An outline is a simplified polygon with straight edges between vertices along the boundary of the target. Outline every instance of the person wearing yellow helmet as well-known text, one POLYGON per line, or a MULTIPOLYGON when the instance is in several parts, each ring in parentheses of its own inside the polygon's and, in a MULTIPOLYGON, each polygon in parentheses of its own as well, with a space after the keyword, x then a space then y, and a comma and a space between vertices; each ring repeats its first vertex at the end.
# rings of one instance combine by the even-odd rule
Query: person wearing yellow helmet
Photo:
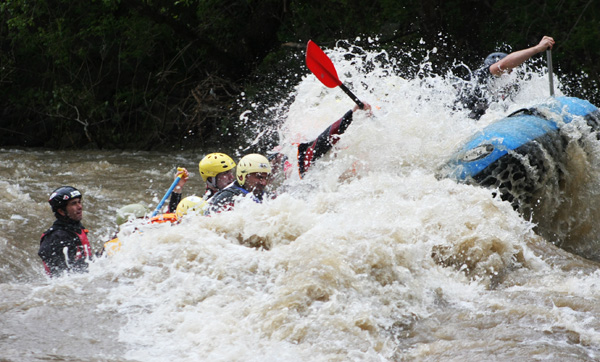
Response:
POLYGON ((250 154, 243 157, 238 163, 236 170, 236 181, 225 188, 219 191, 208 201, 209 205, 206 211, 207 214, 216 213, 223 211, 228 211, 233 209, 236 201, 241 197, 250 196, 256 203, 262 203, 268 193, 265 190, 269 183, 271 171, 271 166, 268 160, 265 156, 258 154, 250 154))
POLYGON ((227 186, 235 180, 235 176, 233 170, 236 166, 236 165, 232 158, 223 153, 212 153, 205 156, 199 163, 199 171, 202 178, 206 185, 206 190, 203 197, 204 201, 210 199, 213 195, 227 186))
MULTIPOLYGON (((216 152, 206 155, 199 163, 199 172, 203 180, 206 184, 206 189, 202 198, 204 200, 208 200, 218 191, 232 183, 235 178, 233 171, 236 165, 232 158, 225 154, 216 152)), ((177 208, 182 200, 182 194, 183 188, 188 179, 188 172, 185 168, 181 168, 174 177, 182 176, 171 195, 168 212, 171 213, 176 213, 177 208)))
POLYGON ((178 219, 180 219, 185 215, 191 213, 198 214, 202 214, 203 210, 207 203, 204 199, 197 196, 189 196, 181 200, 176 209, 176 214, 178 219))

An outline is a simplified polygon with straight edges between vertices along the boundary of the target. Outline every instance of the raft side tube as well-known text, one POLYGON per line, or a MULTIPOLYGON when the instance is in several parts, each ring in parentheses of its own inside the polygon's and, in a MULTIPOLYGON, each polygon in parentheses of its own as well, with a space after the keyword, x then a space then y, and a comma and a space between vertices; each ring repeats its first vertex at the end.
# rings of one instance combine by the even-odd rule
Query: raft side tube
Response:
POLYGON ((600 129, 597 115, 600 111, 593 105, 587 101, 572 97, 558 97, 532 108, 520 110, 487 126, 480 132, 474 135, 456 152, 450 158, 440 169, 438 176, 442 178, 450 178, 460 182, 466 182, 473 181, 476 176, 501 158, 535 140, 541 139, 546 135, 556 133, 562 125, 569 123, 577 117, 584 117, 593 129, 600 129))

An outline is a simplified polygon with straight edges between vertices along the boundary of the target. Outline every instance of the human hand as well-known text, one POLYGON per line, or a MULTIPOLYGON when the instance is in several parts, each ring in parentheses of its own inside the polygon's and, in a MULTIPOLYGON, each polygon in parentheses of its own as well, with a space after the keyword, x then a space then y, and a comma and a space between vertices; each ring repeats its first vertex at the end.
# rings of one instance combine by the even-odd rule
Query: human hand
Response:
POLYGON ((553 38, 548 36, 544 36, 538 45, 538 48, 539 46, 541 50, 539 51, 543 51, 548 49, 552 49, 552 48, 555 43, 554 39, 553 38))
POLYGON ((187 169, 178 167, 177 170, 177 174, 176 172, 175 178, 180 177, 180 179, 177 185, 174 190, 174 192, 179 193, 181 193, 182 190, 189 177, 189 173, 187 169))
POLYGON ((373 115, 372 114, 372 110, 371 112, 372 106, 366 102, 363 101, 363 106, 362 110, 358 105, 355 105, 352 111, 354 112, 360 109, 360 110, 367 111, 369 116, 373 115))

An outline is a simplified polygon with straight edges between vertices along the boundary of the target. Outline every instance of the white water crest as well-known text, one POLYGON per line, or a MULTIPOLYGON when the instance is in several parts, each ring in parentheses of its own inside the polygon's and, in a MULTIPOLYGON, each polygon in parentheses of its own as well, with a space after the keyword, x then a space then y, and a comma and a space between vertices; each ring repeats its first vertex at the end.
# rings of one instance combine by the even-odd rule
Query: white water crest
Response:
MULTIPOLYGON (((2 168, 3 229, 11 232, 0 238, 2 250, 12 255, 2 261, 26 266, 2 267, 0 290, 3 296, 0 347, 8 360, 191 361, 422 361, 538 360, 593 361, 600 358, 599 283, 597 264, 558 248, 536 233, 536 224, 524 218, 489 190, 435 177, 438 167, 474 132, 515 110, 543 102, 548 96, 548 76, 543 72, 531 72, 514 99, 493 105, 479 122, 467 118, 467 110, 452 110, 456 92, 446 76, 425 75, 405 80, 390 69, 395 61, 382 52, 365 52, 348 62, 344 48, 327 49, 341 79, 360 98, 373 106, 372 117, 360 111, 332 153, 317 162, 304 179, 284 181, 277 198, 261 204, 242 202, 232 211, 207 217, 188 214, 178 225, 131 223, 117 234, 123 245, 116 255, 94 260, 88 273, 49 280, 42 275, 35 239, 52 220, 46 198, 54 185, 75 183, 84 193, 85 206, 84 223, 95 228, 89 236, 96 248, 111 237, 114 211, 125 204, 144 201, 154 206, 170 183, 174 166, 186 166, 193 174, 185 192, 200 194, 203 186, 195 170, 202 154, 184 153, 174 160, 158 154, 87 151, 78 154, 81 164, 75 165, 71 154, 2 150, 3 160, 10 158, 32 172, 16 177, 14 168, 2 168), (46 165, 51 172, 71 165, 64 173, 44 173, 39 166, 43 157, 55 159, 56 165, 46 165), (16 227, 26 231, 31 240, 17 240, 16 227), (24 200, 31 212, 17 211, 24 200), (13 276, 15 269, 27 275, 26 279, 13 276)), ((293 157, 292 143, 312 139, 354 105, 339 88, 327 89, 310 73, 294 90, 295 97, 279 130, 284 152, 293 157)), ((596 158, 590 156, 588 178, 597 183, 596 158)), ((595 199, 583 208, 593 211, 595 199)))

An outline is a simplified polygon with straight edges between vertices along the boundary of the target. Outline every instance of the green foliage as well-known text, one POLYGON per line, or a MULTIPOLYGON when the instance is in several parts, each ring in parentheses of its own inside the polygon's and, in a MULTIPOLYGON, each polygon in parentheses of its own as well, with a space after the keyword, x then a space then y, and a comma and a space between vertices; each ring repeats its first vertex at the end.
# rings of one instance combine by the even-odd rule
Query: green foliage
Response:
POLYGON ((435 69, 442 69, 457 58, 472 66, 490 51, 516 49, 536 44, 543 35, 551 35, 558 41, 553 53, 557 72, 568 82, 569 74, 588 73, 585 84, 569 84, 573 96, 581 95, 600 105, 600 97, 595 90, 600 82, 600 26, 600 9, 594 0, 520 2, 515 0, 379 0, 368 2, 356 0, 307 1, 303 0, 101 0, 3 0, 0 7, 0 145, 16 145, 62 147, 81 146, 147 148, 194 142, 203 145, 235 141, 234 121, 239 116, 239 96, 245 86, 246 101, 259 99, 277 103, 298 80, 302 63, 301 50, 292 46, 313 39, 326 47, 344 39, 354 41, 372 36, 381 38, 377 45, 389 50, 413 44, 421 40, 445 50, 432 60, 435 69))

